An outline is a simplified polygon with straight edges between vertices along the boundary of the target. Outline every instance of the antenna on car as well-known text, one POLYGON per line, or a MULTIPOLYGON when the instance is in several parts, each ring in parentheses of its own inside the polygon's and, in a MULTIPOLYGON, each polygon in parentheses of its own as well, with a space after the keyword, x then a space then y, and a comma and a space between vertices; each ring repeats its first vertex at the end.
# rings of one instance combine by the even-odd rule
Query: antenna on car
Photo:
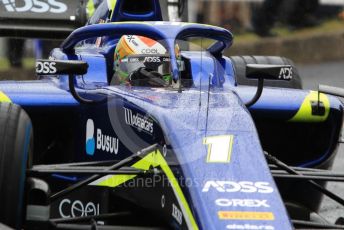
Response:
POLYGON ((320 106, 320 93, 321 93, 319 88, 319 84, 318 86, 318 93, 317 97, 318 95, 317 102, 317 110, 319 110, 320 106))
MULTIPOLYGON (((202 50, 203 44, 203 38, 201 38, 201 64, 200 68, 201 72, 199 73, 202 73, 202 67, 203 55, 202 51, 204 50, 202 50)), ((199 101, 200 99, 199 103, 200 108, 201 106, 201 98, 202 94, 201 96, 202 81, 202 77, 201 76, 199 82, 200 80, 199 88, 200 94, 199 101)))
POLYGON ((208 122, 209 112, 210 96, 210 87, 211 79, 213 76, 214 75, 210 73, 209 75, 208 84, 207 102, 206 120, 206 123, 205 134, 207 134, 208 122))
POLYGON ((256 92, 251 100, 245 103, 246 106, 249 107, 253 106, 260 98, 262 94, 264 86, 264 79, 275 80, 279 80, 290 81, 292 78, 292 66, 288 65, 273 65, 253 64, 247 64, 246 67, 246 77, 249 79, 256 79, 258 80, 258 84, 256 92))

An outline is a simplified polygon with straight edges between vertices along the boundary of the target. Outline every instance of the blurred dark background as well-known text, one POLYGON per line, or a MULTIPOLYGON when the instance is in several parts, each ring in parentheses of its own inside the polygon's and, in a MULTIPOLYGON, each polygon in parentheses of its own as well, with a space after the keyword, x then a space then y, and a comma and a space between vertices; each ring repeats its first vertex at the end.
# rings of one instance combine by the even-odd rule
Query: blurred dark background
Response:
MULTIPOLYGON (((344 0, 161 0, 170 19, 176 21, 180 20, 210 24, 224 27, 231 30, 235 35, 234 46, 225 55, 281 55, 293 59, 298 63, 313 63, 344 59, 344 0), (180 9, 175 8, 179 3, 180 9)), ((39 40, 35 39, 23 40, 15 38, 0 38, 0 79, 8 79, 14 76, 18 79, 24 79, 32 75, 35 58, 47 58, 51 49, 59 46, 61 41, 55 40, 39 40), (18 71, 14 74, 6 74, 9 72, 18 71)), ((102 0, 89 0, 94 2, 96 7, 102 0)))

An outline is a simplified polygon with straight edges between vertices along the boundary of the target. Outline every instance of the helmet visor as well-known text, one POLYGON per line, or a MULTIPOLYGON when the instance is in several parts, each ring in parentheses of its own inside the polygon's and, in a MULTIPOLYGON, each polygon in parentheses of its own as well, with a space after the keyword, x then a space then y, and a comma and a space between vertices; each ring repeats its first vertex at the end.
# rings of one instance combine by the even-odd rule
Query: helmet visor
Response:
POLYGON ((164 76, 164 75, 168 75, 172 73, 171 72, 170 57, 167 55, 131 55, 119 61, 119 67, 121 71, 126 73, 129 74, 138 69, 142 67, 144 67, 151 71, 155 71, 159 73, 164 76))

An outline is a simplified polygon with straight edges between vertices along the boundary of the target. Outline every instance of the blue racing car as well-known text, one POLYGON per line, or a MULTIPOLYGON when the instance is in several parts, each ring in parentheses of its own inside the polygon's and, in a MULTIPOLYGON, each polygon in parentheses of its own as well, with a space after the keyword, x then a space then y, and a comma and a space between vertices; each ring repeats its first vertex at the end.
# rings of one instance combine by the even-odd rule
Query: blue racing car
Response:
MULTIPOLYGON (((159 0, 134 1, 130 0, 103 1, 95 12, 88 25, 75 30, 64 41, 59 48, 54 49, 48 60, 36 60, 37 81, 0 81, 0 223, 16 229, 239 229, 257 230, 322 229, 344 228, 325 221, 317 214, 323 193, 343 205, 344 200, 325 188, 326 181, 343 179, 327 171, 332 165, 342 128, 343 106, 338 98, 321 92, 303 90, 297 70, 289 59, 278 57, 246 56, 225 57, 222 53, 232 45, 234 35, 228 30, 210 25, 163 21, 159 0)), ((325 92, 336 91, 326 87, 325 92)))

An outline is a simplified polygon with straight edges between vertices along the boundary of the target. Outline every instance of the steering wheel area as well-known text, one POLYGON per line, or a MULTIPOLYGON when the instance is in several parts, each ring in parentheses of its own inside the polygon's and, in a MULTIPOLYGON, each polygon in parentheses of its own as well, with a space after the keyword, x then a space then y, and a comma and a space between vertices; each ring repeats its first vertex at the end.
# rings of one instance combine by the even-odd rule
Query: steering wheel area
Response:
POLYGON ((132 86, 143 86, 162 87, 166 87, 168 86, 168 82, 167 82, 163 79, 163 75, 156 71, 149 70, 148 68, 142 67, 132 72, 129 76, 129 81, 132 86))

